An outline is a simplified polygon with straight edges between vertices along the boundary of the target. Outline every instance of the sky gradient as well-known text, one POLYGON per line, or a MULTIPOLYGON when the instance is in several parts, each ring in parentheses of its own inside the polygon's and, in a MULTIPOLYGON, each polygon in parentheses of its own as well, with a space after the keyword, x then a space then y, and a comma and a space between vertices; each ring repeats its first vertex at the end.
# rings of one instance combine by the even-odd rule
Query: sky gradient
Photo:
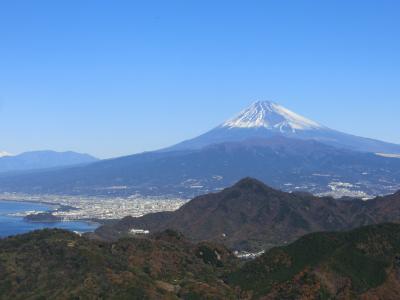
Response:
POLYGON ((271 100, 331 128, 358 135, 399 143, 400 81, 400 1, 340 1, 121 1, 15 1, 0 2, 0 149, 13 153, 43 149, 80 151, 105 158, 158 149, 198 135, 216 126, 256 100, 271 100))

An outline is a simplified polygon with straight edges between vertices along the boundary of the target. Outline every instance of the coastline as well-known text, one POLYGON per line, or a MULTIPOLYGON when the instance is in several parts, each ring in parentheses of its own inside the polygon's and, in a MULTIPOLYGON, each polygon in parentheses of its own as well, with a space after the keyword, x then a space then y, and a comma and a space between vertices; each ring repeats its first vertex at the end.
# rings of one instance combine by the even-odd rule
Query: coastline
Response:
POLYGON ((138 217, 151 213, 166 211, 174 211, 178 209, 188 201, 188 199, 164 197, 148 197, 139 195, 135 195, 128 197, 103 197, 87 196, 49 195, 51 194, 37 195, 0 193, 0 198, 4 201, 13 201, 23 203, 29 203, 42 204, 50 207, 45 211, 52 211, 55 216, 61 217, 66 220, 83 220, 81 221, 105 220, 98 223, 108 222, 107 220, 121 219, 127 216, 138 217))
MULTIPOLYGON (((93 220, 84 219, 76 220, 57 220, 45 219, 41 220, 40 217, 36 219, 28 220, 24 217, 31 212, 52 212, 54 209, 62 207, 40 203, 37 201, 19 201, 3 200, 0 200, 0 239, 8 237, 27 233, 32 231, 45 229, 46 228, 57 228, 74 232, 83 233, 95 231, 102 224, 93 220)), ((67 210, 67 207, 62 208, 67 210)))
MULTIPOLYGON (((73 210, 78 210, 80 209, 72 206, 59 203, 54 203, 40 200, 36 201, 34 200, 12 199, 7 199, 0 197, 0 201, 11 203, 26 203, 44 205, 50 209, 44 211, 45 213, 52 214, 55 212, 67 212, 73 210)), ((33 221, 24 219, 27 215, 25 217, 19 216, 14 217, 20 217, 26 222, 42 224, 51 223, 61 223, 76 222, 80 222, 85 223, 89 225, 100 226, 104 224, 98 219, 89 219, 85 218, 79 219, 65 219, 63 218, 59 220, 50 222, 42 221, 33 221)))

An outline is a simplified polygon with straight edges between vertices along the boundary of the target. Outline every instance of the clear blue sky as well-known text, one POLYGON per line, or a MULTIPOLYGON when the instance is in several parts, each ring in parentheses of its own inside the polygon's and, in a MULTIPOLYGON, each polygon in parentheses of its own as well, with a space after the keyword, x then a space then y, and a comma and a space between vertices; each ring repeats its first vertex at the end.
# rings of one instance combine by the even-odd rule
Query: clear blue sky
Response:
POLYGON ((272 100, 332 128, 359 135, 400 143, 400 1, 369 0, 303 1, 299 0, 285 1, 172 1, 66 1, 17 1, 0 1, 0 149, 15 153, 39 149, 72 150, 91 153, 100 157, 110 157, 160 148, 205 132, 256 100, 272 100))

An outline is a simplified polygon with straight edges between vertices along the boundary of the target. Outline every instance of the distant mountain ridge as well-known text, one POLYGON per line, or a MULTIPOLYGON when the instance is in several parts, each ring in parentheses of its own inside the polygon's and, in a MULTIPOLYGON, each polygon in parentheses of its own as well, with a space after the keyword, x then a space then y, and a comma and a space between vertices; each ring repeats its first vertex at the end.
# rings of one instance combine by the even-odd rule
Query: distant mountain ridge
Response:
MULTIPOLYGON (((137 193, 145 195, 170 195, 175 197, 190 198, 202 194, 220 190, 247 176, 258 178, 276 188, 288 191, 302 190, 318 194, 333 193, 337 196, 347 195, 367 198, 372 196, 390 194, 400 189, 400 146, 375 140, 358 137, 333 130, 293 112, 278 104, 262 100, 253 104, 241 112, 238 116, 223 123, 214 129, 198 137, 161 150, 101 161, 79 166, 69 166, 65 169, 36 171, 32 174, 0 176, 0 192, 14 192, 129 196, 137 193)), ((1 159, 6 161, 11 158, 6 157, 1 159)))
POLYGON ((0 173, 8 172, 25 171, 29 171, 33 170, 53 168, 58 167, 63 167, 82 164, 91 163, 99 160, 91 155, 78 153, 70 151, 66 152, 46 151, 33 151, 31 152, 26 152, 15 156, 5 155, 0 157, 0 173))
POLYGON ((201 196, 195 198, 174 212, 165 212, 150 214, 139 218, 127 217, 112 225, 102 226, 95 231, 97 235, 106 239, 113 239, 125 236, 131 228, 136 228, 148 230, 155 232, 171 229, 181 232, 187 237, 195 241, 209 240, 224 244, 230 248, 257 251, 292 242, 304 234, 319 231, 345 230, 371 224, 386 222, 393 222, 400 223, 400 192, 389 196, 376 198, 372 200, 364 201, 359 199, 345 200, 339 200, 328 197, 316 197, 307 193, 286 193, 269 187, 257 180, 250 178, 245 178, 234 185, 220 192, 201 196))
POLYGON ((400 160, 396 158, 388 158, 369 153, 363 153, 339 149, 313 141, 299 140, 282 137, 272 137, 268 139, 256 139, 211 145, 202 149, 195 150, 160 152, 151 152, 97 162, 81 166, 72 166, 65 169, 36 171, 32 174, 0 176, 0 191, 14 191, 42 193, 83 194, 128 196, 137 193, 145 195, 170 195, 190 198, 197 195, 220 190, 247 176, 258 178, 276 188, 287 190, 301 190, 317 193, 330 192, 337 185, 346 184, 342 190, 349 190, 349 194, 375 195, 392 193, 400 189, 400 160))
POLYGON ((286 191, 299 190, 308 191, 313 193, 338 192, 362 197, 392 193, 400 189, 400 159, 383 157, 368 153, 363 153, 340 149, 313 141, 299 140, 282 137, 274 137, 267 139, 256 139, 212 145, 198 150, 159 152, 151 152, 97 162, 81 166, 72 166, 65 169, 35 171, 31 174, 0 176, 0 191, 17 191, 31 193, 82 194, 127 196, 137 193, 156 196, 163 195, 186 198, 191 198, 198 195, 220 190, 247 176, 258 178, 272 186, 286 191))
POLYGON ((198 149, 213 144, 236 141, 241 141, 251 138, 266 138, 276 136, 308 140, 313 140, 333 146, 356 151, 366 152, 396 154, 400 154, 400 145, 367 138, 360 137, 344 133, 331 129, 316 122, 308 119, 276 103, 268 101, 258 101, 249 106, 232 119, 224 122, 212 130, 192 139, 183 142, 168 148, 165 150, 172 151, 179 150, 198 149))

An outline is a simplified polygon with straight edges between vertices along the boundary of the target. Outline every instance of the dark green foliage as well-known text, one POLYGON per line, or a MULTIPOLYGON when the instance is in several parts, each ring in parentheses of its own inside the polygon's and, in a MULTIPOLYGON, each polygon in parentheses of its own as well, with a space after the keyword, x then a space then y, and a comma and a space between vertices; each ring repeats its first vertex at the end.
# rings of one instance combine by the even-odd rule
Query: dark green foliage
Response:
MULTIPOLYGON (((228 278, 228 282, 239 286, 245 290, 250 290, 259 295, 264 295, 270 293, 274 287, 281 285, 300 286, 313 286, 317 282, 304 281, 305 277, 312 280, 314 271, 336 274, 337 278, 346 278, 350 280, 352 293, 359 294, 384 284, 388 276, 387 272, 389 268, 395 261, 396 254, 400 253, 400 224, 384 224, 379 225, 364 227, 353 231, 340 233, 316 233, 305 236, 289 246, 272 249, 259 258, 247 264, 239 270, 231 274, 228 278)), ((318 290, 322 299, 330 299, 330 294, 322 285, 318 290)))
POLYGON ((224 265, 219 257, 219 254, 217 250, 217 249, 210 248, 209 246, 203 245, 201 246, 200 246, 196 252, 197 257, 201 258, 206 264, 209 264, 214 266, 221 267, 224 265))
MULTIPOLYGON (((217 297, 229 299, 235 293, 225 286, 219 288, 218 273, 226 272, 224 269, 218 270, 224 264, 212 263, 206 263, 195 255, 197 246, 188 242, 182 235, 170 230, 153 238, 122 239, 115 243, 107 243, 90 240, 62 230, 44 230, 0 240, 0 299, 131 299, 177 299, 176 293, 180 284, 184 285, 184 280, 190 280, 195 283, 217 291, 217 297)), ((221 255, 221 260, 229 260, 233 259, 226 249, 221 255)), ((185 290, 190 293, 190 287, 185 290)))
POLYGON ((383 224, 359 228, 348 232, 325 232, 309 234, 288 246, 273 248, 255 260, 244 263, 233 258, 231 252, 225 248, 209 242, 203 242, 196 245, 187 241, 180 233, 170 230, 149 237, 125 238, 113 243, 107 243, 80 237, 72 233, 60 230, 44 230, 0 240, 0 299, 187 299, 257 299, 264 295, 274 299, 351 299, 388 283, 389 271, 397 272, 395 278, 386 289, 394 289, 400 285, 398 274, 400 265, 400 224, 383 224))
POLYGON ((191 292, 185 295, 185 300, 201 300, 203 299, 200 294, 198 294, 194 292, 191 292))

